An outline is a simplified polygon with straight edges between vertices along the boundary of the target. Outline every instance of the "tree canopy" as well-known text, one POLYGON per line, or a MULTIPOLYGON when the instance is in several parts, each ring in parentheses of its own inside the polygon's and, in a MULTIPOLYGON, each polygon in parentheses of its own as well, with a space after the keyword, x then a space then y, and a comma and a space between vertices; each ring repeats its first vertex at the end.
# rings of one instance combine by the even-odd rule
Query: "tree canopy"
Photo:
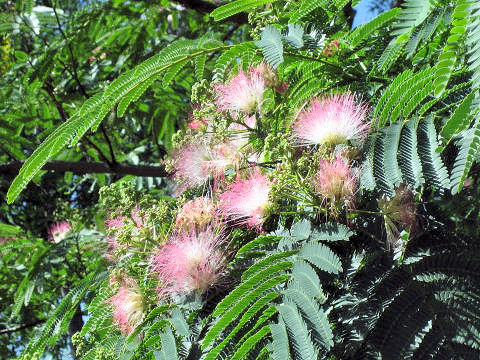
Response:
POLYGON ((478 151, 480 140, 480 5, 474 0, 412 0, 376 3, 383 11, 366 23, 352 29, 357 0, 123 1, 6 0, 0 3, 0 212, 0 359, 279 359, 480 359, 480 277, 478 151))

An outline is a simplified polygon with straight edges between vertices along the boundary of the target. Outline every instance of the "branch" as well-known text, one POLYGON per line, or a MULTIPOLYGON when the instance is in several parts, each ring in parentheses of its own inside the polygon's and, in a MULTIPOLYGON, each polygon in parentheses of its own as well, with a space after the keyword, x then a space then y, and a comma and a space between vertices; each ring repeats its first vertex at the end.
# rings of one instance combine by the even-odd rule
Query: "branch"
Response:
MULTIPOLYGON (((191 9, 200 13, 201 14, 206 14, 210 13, 218 7, 213 3, 202 0, 175 0, 175 2, 187 8, 191 9)), ((244 12, 237 14, 232 16, 227 19, 240 25, 248 24, 248 14, 244 12)))
MULTIPOLYGON (((80 161, 76 162, 60 161, 49 161, 43 166, 42 170, 50 170, 58 172, 71 172, 77 174, 83 174, 106 173, 124 175, 130 175, 148 177, 167 177, 170 175, 163 166, 119 164, 119 163, 110 165, 106 163, 98 162, 92 162, 80 161)), ((22 161, 14 161, 4 164, 0 164, 0 174, 18 174, 19 171, 24 162, 22 161)))
POLYGON ((5 334, 14 332, 22 330, 27 328, 36 326, 45 322, 47 320, 45 319, 40 319, 42 320, 38 320, 31 323, 25 324, 15 327, 3 329, 0 330, 0 334, 5 334))

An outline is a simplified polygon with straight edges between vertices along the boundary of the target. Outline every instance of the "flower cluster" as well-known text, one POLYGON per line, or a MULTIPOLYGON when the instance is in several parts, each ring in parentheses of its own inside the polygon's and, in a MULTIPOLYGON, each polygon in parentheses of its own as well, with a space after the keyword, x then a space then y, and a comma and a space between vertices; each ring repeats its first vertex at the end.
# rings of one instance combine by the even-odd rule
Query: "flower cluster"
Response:
POLYGON ((219 109, 235 112, 242 112, 247 114, 260 109, 263 103, 263 96, 266 89, 266 82, 262 74, 265 72, 260 68, 253 68, 247 73, 241 71, 226 84, 217 84, 215 87, 217 94, 216 102, 219 109))
POLYGON ((135 280, 129 277, 125 277, 119 280, 120 286, 117 293, 105 301, 114 307, 113 317, 123 334, 127 335, 131 334, 142 321, 144 316, 144 302, 141 290, 135 281, 135 280))
POLYGON ((48 237, 49 241, 50 241, 57 244, 64 240, 72 229, 72 227, 70 223, 66 221, 62 221, 54 224, 48 229, 48 237))
POLYGON ((320 160, 319 169, 312 181, 315 191, 322 197, 325 204, 329 204, 331 210, 334 215, 338 213, 338 210, 345 206, 348 208, 352 208, 356 189, 357 175, 351 167, 338 155, 335 160, 331 161, 325 160, 320 160))
POLYGON ((369 129, 369 124, 364 122, 367 111, 366 105, 356 102, 353 94, 338 94, 323 97, 319 99, 312 99, 310 108, 301 112, 293 126, 294 130, 294 137, 299 145, 323 145, 331 147, 351 141, 364 139, 369 129))
POLYGON ((195 291, 201 294, 205 293, 213 284, 215 284, 225 268, 226 260, 223 250, 226 244, 225 237, 211 226, 199 232, 194 231, 177 233, 164 245, 159 250, 152 260, 154 270, 158 275, 160 282, 160 286, 158 292, 161 298, 166 295, 186 295, 195 291))
POLYGON ((265 175, 262 175, 259 168, 255 168, 252 174, 249 175, 247 179, 238 181, 228 186, 227 190, 219 196, 219 213, 229 219, 233 220, 238 224, 246 224, 250 227, 255 228, 260 228, 269 205, 269 193, 272 184, 265 175))
MULTIPOLYGON (((289 85, 280 81, 276 72, 263 63, 245 72, 241 70, 226 83, 217 83, 210 86, 202 82, 197 88, 194 109, 189 118, 187 129, 179 132, 174 141, 174 149, 166 161, 177 187, 173 204, 180 205, 169 225, 162 224, 163 232, 146 247, 137 251, 147 257, 150 270, 145 275, 154 277, 158 301, 167 302, 189 299, 193 294, 202 299, 226 278, 230 254, 236 250, 230 248, 236 241, 234 228, 249 228, 247 233, 267 231, 277 217, 269 217, 281 203, 288 203, 293 209, 303 207, 307 204, 318 213, 324 212, 337 218, 355 208, 355 199, 358 189, 358 151, 369 130, 367 119, 367 106, 350 93, 324 96, 312 99, 308 108, 299 111, 295 121, 279 125, 275 130, 267 120, 272 111, 270 99, 284 97, 289 85), (282 150, 271 151, 275 146, 282 150)), ((121 285, 118 293, 108 301, 115 306, 114 318, 124 333, 130 333, 135 326, 131 314, 141 314, 142 297, 137 288, 130 283, 121 285)), ((129 242, 134 245, 136 233, 140 234, 147 224, 136 207, 129 216, 112 217, 106 221, 107 229, 114 230, 128 226, 133 229, 124 243, 111 234, 109 240, 113 249, 129 242)))

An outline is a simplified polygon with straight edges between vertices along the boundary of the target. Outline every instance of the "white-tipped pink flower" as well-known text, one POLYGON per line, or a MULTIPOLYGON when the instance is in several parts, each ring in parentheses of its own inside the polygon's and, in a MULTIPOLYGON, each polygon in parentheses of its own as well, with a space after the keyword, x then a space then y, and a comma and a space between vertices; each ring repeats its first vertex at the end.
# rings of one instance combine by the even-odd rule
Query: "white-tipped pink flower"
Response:
POLYGON ((48 229, 48 239, 54 243, 58 243, 62 241, 68 234, 71 231, 72 227, 70 223, 66 221, 62 221, 54 224, 48 229))
POLYGON ((241 71, 226 84, 217 84, 214 89, 217 93, 216 103, 217 102, 218 109, 236 112, 250 113, 261 107, 263 100, 263 95, 266 87, 265 82, 259 71, 251 71, 247 74, 241 71))
POLYGON ((214 221, 216 217, 215 211, 215 207, 213 202, 210 198, 204 197, 198 197, 185 203, 180 210, 176 218, 176 224, 181 227, 187 230, 194 230, 198 228, 202 228, 214 221))
POLYGON ((144 303, 140 288, 132 278, 127 277, 127 278, 121 280, 121 285, 117 293, 105 302, 114 306, 114 310, 113 315, 114 321, 119 327, 121 331, 124 335, 128 335, 132 333, 138 325, 142 322, 144 315, 144 303))
POLYGON ((334 213, 343 206, 352 207, 357 184, 357 175, 351 167, 343 161, 339 154, 334 161, 320 160, 319 170, 312 181, 315 191, 322 197, 324 202, 330 204, 331 209, 334 213))
POLYGON ((210 147, 203 143, 188 144, 179 151, 173 155, 175 171, 175 178, 180 185, 182 190, 193 187, 202 185, 211 178, 217 180, 224 177, 226 169, 235 166, 238 160, 238 154, 232 145, 226 143, 217 145, 210 147))
POLYGON ((269 199, 269 195, 272 183, 266 176, 262 175, 259 168, 255 168, 248 178, 244 180, 240 180, 228 186, 227 190, 219 196, 219 214, 235 221, 239 224, 245 224, 250 227, 255 228, 260 228, 263 222, 267 210, 270 204, 269 199))
POLYGON ((320 145, 333 146, 344 143, 351 140, 363 140, 369 129, 369 124, 364 122, 367 112, 367 106, 362 103, 357 103, 353 94, 336 94, 317 99, 311 99, 311 107, 303 111, 298 115, 297 120, 293 125, 294 135, 298 144, 303 145, 320 145))
POLYGON ((195 291, 200 294, 205 293, 209 288, 217 283, 220 276, 225 270, 226 259, 224 254, 225 238, 211 226, 200 232, 181 232, 173 236, 157 253, 152 260, 153 269, 158 275, 161 284, 158 290, 160 298, 166 295, 187 295, 195 291))

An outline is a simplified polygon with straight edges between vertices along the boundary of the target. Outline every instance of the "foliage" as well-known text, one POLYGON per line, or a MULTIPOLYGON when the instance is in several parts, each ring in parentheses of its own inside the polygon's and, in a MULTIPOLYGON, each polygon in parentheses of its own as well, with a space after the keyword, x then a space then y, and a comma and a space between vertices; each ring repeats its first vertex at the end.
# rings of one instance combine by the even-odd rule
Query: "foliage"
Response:
POLYGON ((207 1, 190 10, 188 2, 151 1, 61 2, 18 1, 1 4, 0 37, 2 44, 0 127, 2 170, 22 165, 15 179, 11 170, 0 182, 7 203, 0 210, 0 326, 1 356, 22 359, 61 358, 67 350, 76 358, 88 360, 129 359, 474 359, 480 355, 478 214, 480 210, 477 160, 480 141, 479 6, 474 0, 409 0, 355 29, 350 29, 350 1, 264 0, 235 0, 217 6, 207 1), (43 170, 71 164, 86 164, 83 172, 65 167, 64 175, 43 170), (53 222, 69 220, 67 232, 53 236, 53 222), (349 109, 336 97, 324 97, 332 93, 353 95, 349 109), (162 267, 158 267, 158 254, 174 254, 162 267), (310 131, 297 134, 300 122, 310 131), (165 178, 147 175, 158 169, 165 178))

